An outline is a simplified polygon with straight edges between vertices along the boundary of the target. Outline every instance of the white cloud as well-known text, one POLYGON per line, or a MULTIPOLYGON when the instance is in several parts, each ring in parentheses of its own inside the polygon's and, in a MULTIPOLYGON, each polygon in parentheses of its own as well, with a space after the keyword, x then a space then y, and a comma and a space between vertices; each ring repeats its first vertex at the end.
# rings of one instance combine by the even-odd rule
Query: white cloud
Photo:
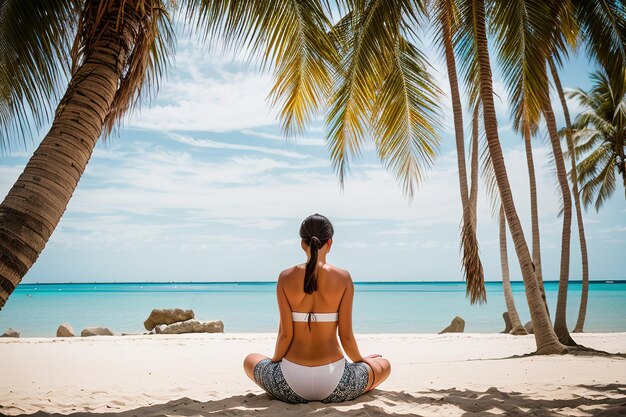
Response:
POLYGON ((250 145, 220 142, 209 139, 196 139, 191 137, 178 134, 169 134, 168 136, 177 142, 196 147, 232 150, 238 150, 258 152, 273 155, 283 156, 284 157, 302 159, 307 158, 310 156, 297 152, 250 145))
POLYGON ((167 131, 177 130, 188 131, 207 131, 220 132, 275 124, 277 111, 271 110, 266 98, 271 89, 272 81, 270 76, 244 64, 242 57, 227 53, 221 54, 216 47, 210 52, 196 41, 180 41, 175 65, 169 72, 169 78, 162 80, 157 102, 153 106, 144 105, 142 110, 134 114, 126 124, 127 126, 152 130, 167 131))
POLYGON ((286 140, 285 138, 279 135, 263 132, 257 131, 250 129, 243 129, 241 133, 262 138, 269 139, 275 141, 279 141, 284 143, 296 145, 313 146, 324 146, 325 144, 324 139, 318 138, 311 138, 307 137, 303 138, 298 138, 286 140))

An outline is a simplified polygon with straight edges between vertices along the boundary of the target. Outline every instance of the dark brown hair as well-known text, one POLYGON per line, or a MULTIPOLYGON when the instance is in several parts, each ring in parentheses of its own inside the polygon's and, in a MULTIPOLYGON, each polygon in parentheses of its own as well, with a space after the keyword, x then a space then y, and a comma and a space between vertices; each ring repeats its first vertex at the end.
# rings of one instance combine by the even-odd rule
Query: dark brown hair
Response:
POLYGON ((316 213, 306 218, 302 223, 299 233, 301 238, 306 245, 310 247, 310 258, 306 265, 304 283, 304 289, 305 293, 310 294, 317 290, 317 278, 315 274, 315 269, 317 262, 318 250, 328 242, 333 237, 334 231, 332 224, 325 216, 316 213))

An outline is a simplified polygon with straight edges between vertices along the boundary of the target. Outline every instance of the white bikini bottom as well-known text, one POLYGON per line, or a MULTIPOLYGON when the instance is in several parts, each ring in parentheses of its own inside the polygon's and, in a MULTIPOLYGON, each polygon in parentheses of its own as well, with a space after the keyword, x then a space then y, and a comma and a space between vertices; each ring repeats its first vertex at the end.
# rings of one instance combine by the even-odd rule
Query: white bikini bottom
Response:
POLYGON ((296 394, 309 401, 319 401, 328 397, 335 389, 338 385, 343 375, 346 361, 344 358, 330 364, 318 366, 305 366, 291 362, 283 358, 280 364, 281 369, 285 379, 288 384, 296 394))

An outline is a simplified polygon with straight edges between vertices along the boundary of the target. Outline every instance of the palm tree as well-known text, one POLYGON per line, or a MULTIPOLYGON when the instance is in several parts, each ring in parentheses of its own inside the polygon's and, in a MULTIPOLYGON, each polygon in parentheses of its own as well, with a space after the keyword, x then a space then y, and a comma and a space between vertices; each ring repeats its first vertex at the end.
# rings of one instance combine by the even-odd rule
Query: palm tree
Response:
POLYGON ((502 207, 499 211, 499 229, 500 255, 502 274, 503 289, 505 301, 511 322, 512 328, 510 333, 514 335, 525 335, 527 332, 521 322, 517 311, 515 305, 510 279, 508 262, 506 228, 506 220, 504 210, 502 207))
POLYGON ((548 97, 544 102, 544 114, 556 167, 558 181, 561 191, 563 205, 562 210, 563 221, 560 268, 558 294, 554 325, 555 332, 562 343, 569 346, 575 346, 577 345, 571 337, 567 327, 566 316, 567 294, 569 275, 570 249, 572 206, 572 201, 569 187, 567 179, 567 172, 565 168, 564 160, 552 107, 548 97))
MULTIPOLYGON (((486 302, 486 293, 484 289, 484 278, 483 269, 479 255, 479 247, 476 235, 476 219, 477 168, 472 170, 471 192, 468 196, 468 184, 465 155, 464 128, 462 110, 453 45, 453 27, 458 26, 458 13, 454 0, 438 0, 433 2, 431 6, 434 10, 434 18, 436 22, 436 37, 440 39, 444 50, 450 87, 454 121, 459 181, 463 216, 461 230, 462 263, 464 267, 464 271, 468 284, 468 294, 472 303, 477 302, 486 302)), ((477 163, 477 147, 474 145, 472 155, 472 169, 477 163)))
MULTIPOLYGON (((415 149, 424 149, 426 144, 434 143, 430 128, 435 124, 433 118, 436 89, 422 72, 425 66, 419 53, 406 38, 417 28, 417 17, 423 10, 423 3, 398 0, 382 2, 362 0, 347 1, 345 16, 336 24, 333 36, 343 57, 342 64, 338 69, 328 120, 329 131, 327 137, 334 166, 342 182, 347 169, 348 157, 358 155, 370 128, 374 137, 379 156, 404 184, 406 194, 412 195, 414 180, 419 178, 420 161, 430 163, 431 154, 419 150, 415 159, 415 149), (417 129, 414 123, 420 111, 429 129, 417 129), (406 66, 402 58, 405 52, 410 52, 412 66, 406 66)), ((459 10, 466 23, 463 27, 470 28, 456 38, 460 56, 470 55, 478 59, 464 62, 467 82, 480 87, 479 97, 483 108, 483 118, 491 161, 527 289, 527 296, 534 325, 538 353, 562 353, 567 349, 560 344, 551 326, 534 273, 531 258, 515 208, 499 143, 493 97, 493 92, 485 26, 484 4, 482 0, 461 0, 459 10)))
POLYGON ((500 65, 502 70, 512 108, 511 115, 515 130, 521 132, 525 147, 530 189, 532 236, 532 257, 535 274, 546 309, 549 314, 543 281, 541 258, 537 192, 531 137, 536 133, 541 114, 542 104, 547 93, 547 76, 543 62, 546 42, 550 35, 550 8, 547 2, 527 1, 504 2, 500 1, 494 3, 491 21, 500 65))
POLYGON ((575 144, 574 152, 580 160, 577 165, 578 177, 578 182, 581 186, 582 197, 585 208, 593 203, 597 212, 606 200, 611 197, 617 187, 617 175, 622 175, 622 182, 626 193, 626 174, 624 165, 626 150, 626 92, 622 86, 626 84, 625 80, 615 82, 602 70, 598 70, 590 76, 594 84, 589 92, 579 89, 570 92, 568 96, 577 100, 583 107, 583 112, 578 115, 572 126, 575 144))
POLYGON ((490 158, 494 171, 503 207, 509 226, 520 265, 525 286, 537 347, 537 353, 562 353, 568 350, 558 340, 551 326, 534 272, 532 260, 523 233, 513 200, 498 135, 497 121, 493 99, 492 79, 485 20, 485 5, 483 0, 462 0, 461 12, 464 17, 466 30, 465 44, 461 43, 466 49, 475 48, 479 63, 474 67, 478 72, 473 76, 479 79, 480 96, 483 108, 483 116, 490 158))
MULTIPOLYGON (((580 37, 589 52, 615 80, 620 89, 624 89, 623 76, 626 60, 626 9, 621 1, 600 0, 593 2, 576 0, 563 2, 554 2, 551 7, 553 37, 552 42, 548 43, 549 49, 546 59, 548 64, 554 66, 550 58, 560 60, 560 55, 565 52, 567 44, 575 46, 580 37)), ((570 337, 566 322, 566 307, 569 267, 569 252, 571 229, 571 197, 556 126, 549 99, 545 99, 543 111, 552 146, 558 181, 561 188, 563 200, 563 223, 561 265, 557 306, 555 318, 555 331, 562 343, 570 345, 576 344, 570 337)), ((582 225, 582 215, 578 204, 577 215, 580 233, 582 225)), ((583 302, 579 311, 579 318, 583 314, 587 304, 583 302)), ((586 247, 580 251, 585 264, 586 247)), ((571 150, 571 143, 567 141, 568 149, 571 150)), ((554 82, 560 84, 557 75, 554 82)), ((580 242, 584 242, 584 232, 580 242)), ((556 73, 555 67, 551 72, 556 73)))
POLYGON ((562 107, 566 126, 565 133, 568 153, 570 157, 571 166, 570 171, 570 176, 572 184, 572 190, 575 205, 582 264, 582 278, 581 301, 577 321, 573 332, 582 332, 586 315, 587 302, 588 298, 588 283, 589 279, 587 247, 578 186, 578 176, 576 168, 576 155, 572 135, 572 128, 570 115, 565 96, 554 60, 551 57, 548 61, 552 76, 562 107))
MULTIPOLYGON (((138 98, 145 79, 162 69, 164 63, 155 59, 151 51, 161 48, 167 53, 159 58, 166 58, 172 39, 167 15, 153 2, 147 1, 140 10, 131 2, 103 2, 87 1, 82 6, 77 19, 78 29, 72 52, 72 73, 66 92, 56 110, 50 130, 34 153, 24 170, 0 206, 0 239, 3 255, 0 259, 0 308, 40 254, 60 219, 103 130, 110 130, 118 118, 128 110, 138 98)), ((24 27, 30 19, 24 19, 19 28, 11 30, 12 37, 3 37, 3 51, 10 51, 7 55, 8 60, 24 50, 36 36, 32 31, 34 27, 24 27)), ((56 64, 55 59, 44 54, 52 49, 51 45, 45 45, 38 51, 41 55, 14 69, 7 69, 3 76, 13 71, 35 72, 38 68, 56 64)), ((3 2, 1 22, 6 22, 16 13, 24 13, 23 2, 3 2)), ((18 114, 7 120, 17 125, 24 122, 24 117, 18 113, 24 106, 18 102, 12 102, 12 107, 3 105, 4 115, 17 108, 18 114)), ((38 86, 45 94, 39 95, 37 90, 23 94, 41 100, 54 94, 52 86, 43 83, 38 86)), ((10 82, 15 82, 14 90, 30 88, 27 83, 32 77, 23 81, 3 79, 0 83, 6 86, 10 82)), ((54 13, 61 16, 76 17, 71 10, 54 13)), ((34 10, 39 8, 38 2, 28 2, 34 10)), ((65 6, 59 2, 58 7, 75 6, 69 2, 65 6)), ((75 23, 71 20, 57 24, 75 23)), ((19 92, 8 96, 19 97, 19 92)), ((34 107, 34 102, 29 102, 30 108, 34 107)))
MULTIPOLYGON (((43 122, 65 76, 70 78, 65 93, 55 111, 50 129, 0 206, 0 309, 40 254, 63 214, 100 136, 106 136, 128 111, 140 103, 144 88, 153 93, 173 51, 174 41, 168 11, 172 4, 161 0, 104 0, 25 2, 18 0, 4 0, 0 5, 0 121, 3 143, 8 147, 8 137, 28 132, 29 112, 43 122), (63 59, 71 56, 71 74, 63 72, 70 64, 63 59), (69 36, 75 30, 74 42, 69 36)), ((337 54, 327 33, 330 25, 321 2, 280 1, 276 0, 230 1, 181 0, 179 5, 185 16, 185 21, 203 31, 207 40, 220 35, 229 46, 249 48, 250 53, 261 52, 264 63, 274 66, 275 85, 271 92, 273 104, 280 105, 283 129, 288 133, 301 129, 327 99, 331 82, 331 71, 337 54)))

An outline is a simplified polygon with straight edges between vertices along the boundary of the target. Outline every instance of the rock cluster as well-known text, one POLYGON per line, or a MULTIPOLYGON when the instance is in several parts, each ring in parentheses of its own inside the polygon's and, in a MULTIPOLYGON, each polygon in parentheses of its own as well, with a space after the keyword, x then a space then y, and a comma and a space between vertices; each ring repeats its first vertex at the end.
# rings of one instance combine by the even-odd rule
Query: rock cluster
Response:
POLYGON ((200 333, 218 333, 224 331, 224 326, 222 321, 204 321, 196 320, 193 310, 184 310, 178 309, 154 309, 148 318, 144 323, 144 327, 152 333, 163 334, 200 333))
POLYGON ((464 332, 465 322, 461 317, 457 316, 452 320, 452 321, 450 325, 441 331, 439 334, 448 333, 462 333, 464 332))
POLYGON ((184 310, 177 308, 175 309, 153 309, 148 318, 144 323, 145 329, 149 331, 153 330, 158 325, 164 324, 167 325, 196 318, 193 310, 184 310))

